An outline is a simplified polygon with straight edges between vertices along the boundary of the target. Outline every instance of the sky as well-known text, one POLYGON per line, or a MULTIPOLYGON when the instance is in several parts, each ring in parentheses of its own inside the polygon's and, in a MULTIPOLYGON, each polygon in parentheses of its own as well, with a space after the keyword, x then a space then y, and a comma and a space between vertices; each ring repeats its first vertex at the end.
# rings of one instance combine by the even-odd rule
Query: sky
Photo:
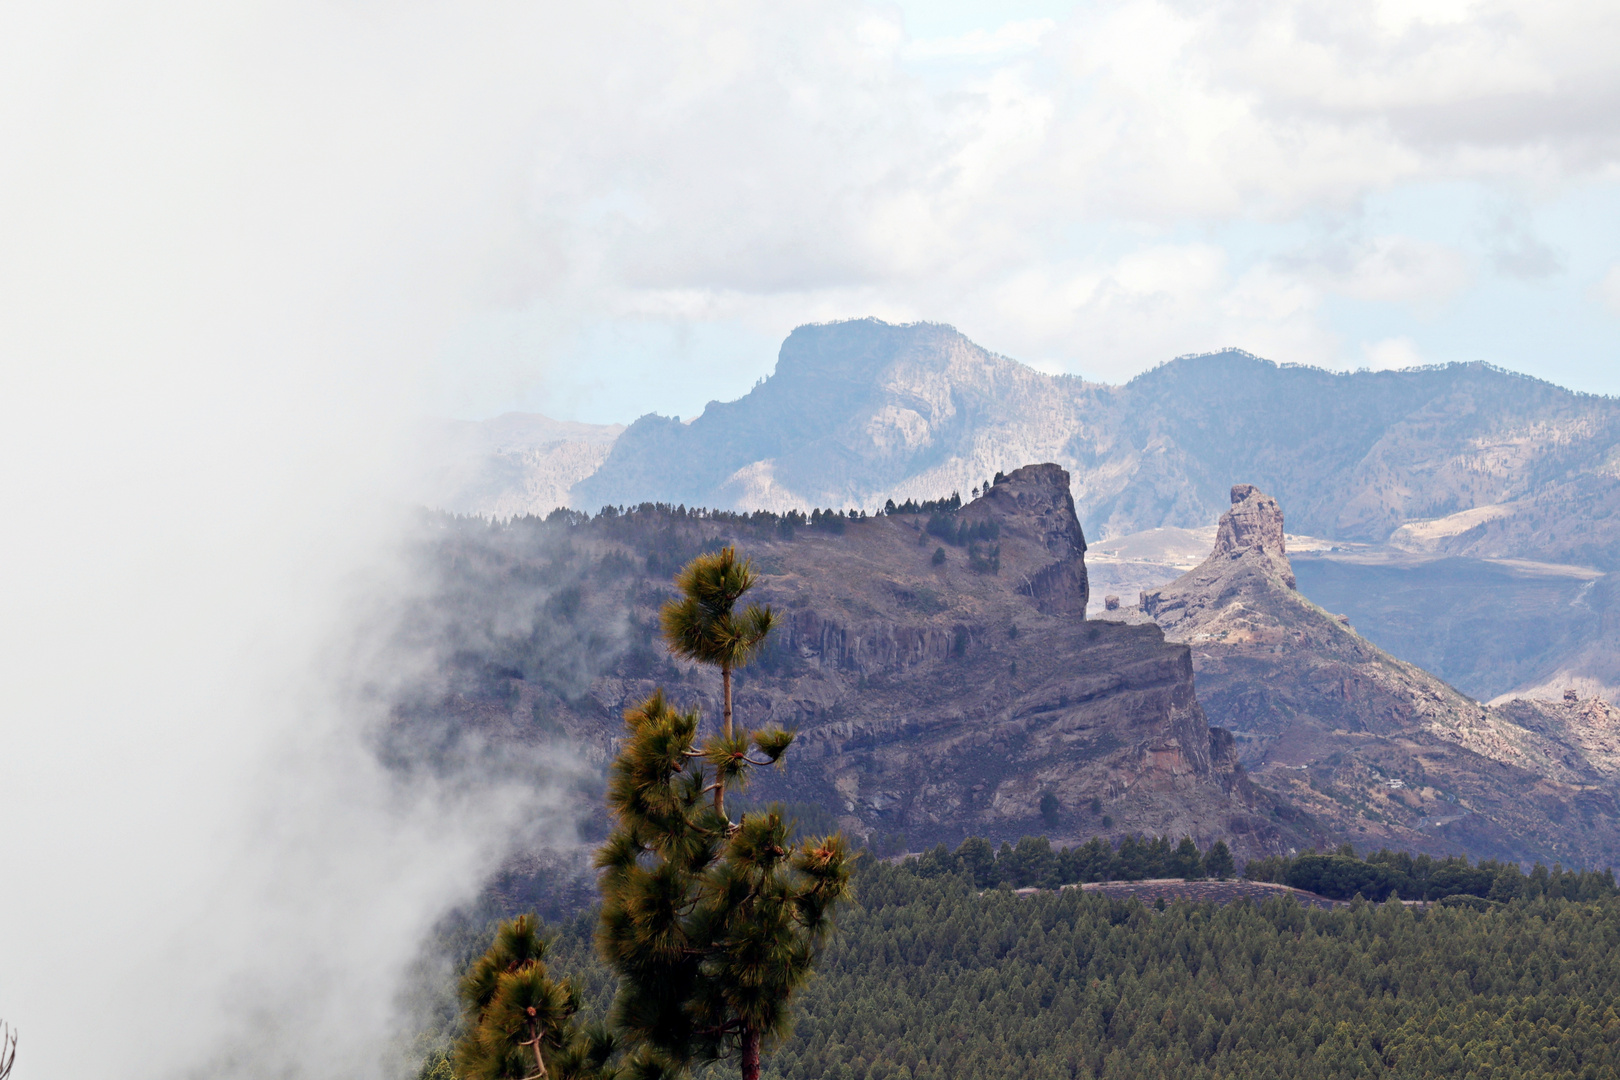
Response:
POLYGON ((1347 369, 1482 360, 1591 392, 1620 394, 1620 72, 1611 61, 1620 38, 1620 5, 1433 1, 1373 3, 927 3, 829 3, 765 12, 728 4, 670 15, 670 30, 629 27, 562 112, 543 105, 519 207, 531 277, 460 322, 435 364, 439 410, 472 419, 515 408, 593 422, 626 422, 646 411, 692 416, 709 400, 732 400, 770 372, 786 332, 804 322, 853 317, 949 322, 989 349, 1043 368, 1117 383, 1176 355, 1236 346, 1276 360, 1347 369))
POLYGON ((402 605, 432 587, 405 558, 404 452, 420 415, 480 417, 522 408, 585 421, 626 421, 650 410, 687 417, 769 374, 781 338, 802 322, 862 316, 950 322, 990 349, 1050 370, 1118 381, 1177 354, 1234 345, 1283 361, 1356 367, 1483 359, 1593 392, 1620 393, 1613 351, 1620 328, 1620 6, 1589 3, 1118 2, 1090 4, 661 3, 410 0, 62 0, 0 6, 0 839, 0 1018, 22 1032, 15 1080, 108 1077, 374 1077, 399 1023, 394 995, 426 932, 517 844, 568 842, 559 800, 578 763, 548 757, 525 782, 493 781, 481 767, 401 780, 369 752, 390 686, 432 671, 440 658, 388 648, 402 605))

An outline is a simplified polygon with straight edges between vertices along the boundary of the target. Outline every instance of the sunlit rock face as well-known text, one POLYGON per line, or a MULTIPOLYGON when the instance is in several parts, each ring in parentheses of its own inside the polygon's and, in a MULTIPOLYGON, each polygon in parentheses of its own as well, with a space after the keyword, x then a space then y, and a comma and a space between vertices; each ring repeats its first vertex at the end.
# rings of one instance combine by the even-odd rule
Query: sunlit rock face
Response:
POLYGON ((1172 640, 1190 646, 1199 698, 1213 725, 1231 731, 1255 781, 1308 811, 1323 827, 1366 844, 1606 866, 1620 858, 1620 808, 1614 796, 1608 708, 1487 707, 1412 664, 1402 662, 1364 639, 1344 616, 1323 610, 1298 593, 1283 541, 1282 512, 1276 501, 1248 483, 1232 488, 1232 507, 1222 516, 1210 557, 1175 581, 1144 597, 1143 608, 1172 640))
POLYGON ((599 471, 574 486, 572 504, 584 509, 649 500, 753 510, 821 506, 874 508, 886 499, 932 498, 955 489, 965 494, 994 475, 1032 461, 1060 461, 1064 443, 1073 435, 1085 397, 1081 380, 1055 378, 986 351, 950 327, 936 324, 894 325, 869 319, 799 327, 783 343, 774 374, 737 402, 712 402, 690 425, 649 414, 627 429, 599 471))
POLYGON ((1195 694, 1191 655, 1147 620, 1133 625, 1087 620, 1086 545, 1065 469, 1050 463, 1013 469, 952 513, 896 513, 785 528, 777 521, 724 520, 653 507, 577 523, 528 523, 501 529, 464 525, 435 554, 450 587, 438 606, 455 614, 454 640, 482 643, 455 654, 467 682, 419 705, 409 718, 518 743, 563 738, 584 758, 603 762, 622 733, 621 712, 662 685, 677 703, 701 707, 707 731, 720 712, 718 675, 672 661, 656 636, 656 617, 678 565, 697 551, 733 542, 752 560, 760 581, 749 599, 771 605, 778 620, 764 655, 736 679, 736 715, 747 727, 782 726, 799 732, 786 772, 761 771, 747 797, 783 800, 855 835, 899 837, 911 847, 979 835, 1011 839, 1038 832, 1060 840, 1129 832, 1223 838, 1250 856, 1313 842, 1264 794, 1250 788, 1229 735, 1211 731, 1195 694), (521 591, 550 576, 560 583, 526 598, 521 591), (474 627, 465 620, 487 610, 488 626, 474 627))
POLYGON ((1291 588, 1296 587, 1292 568, 1287 559, 1283 515, 1277 500, 1262 493, 1253 484, 1237 484, 1231 490, 1232 509, 1223 514, 1218 525, 1214 556, 1238 559, 1252 552, 1268 561, 1280 580, 1291 588))

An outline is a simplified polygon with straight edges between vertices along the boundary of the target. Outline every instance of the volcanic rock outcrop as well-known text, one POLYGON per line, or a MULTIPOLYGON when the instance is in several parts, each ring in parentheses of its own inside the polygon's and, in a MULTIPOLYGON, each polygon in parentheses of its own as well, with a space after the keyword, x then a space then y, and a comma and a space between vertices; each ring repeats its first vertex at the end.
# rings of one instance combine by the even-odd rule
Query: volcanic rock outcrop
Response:
MULTIPOLYGON (((1273 362, 1236 350, 1175 358, 1117 387, 1041 372, 988 350, 947 326, 862 319, 797 327, 782 343, 773 372, 736 401, 709 403, 698 417, 643 416, 625 430, 511 415, 478 424, 447 424, 429 439, 432 480, 418 496, 432 506, 503 518, 568 506, 587 511, 654 500, 751 512, 816 506, 865 507, 972 488, 997 472, 1030 461, 1055 461, 1070 471, 1080 517, 1095 539, 1114 541, 1152 529, 1202 529, 1223 512, 1232 478, 1250 478, 1286 504, 1296 532, 1335 542, 1393 545, 1434 561, 1408 561, 1405 573, 1425 592, 1423 633, 1369 617, 1364 627, 1381 645, 1484 698, 1574 684, 1588 694, 1620 695, 1620 653, 1613 638, 1590 639, 1583 620, 1548 611, 1524 650, 1482 619, 1468 599, 1444 611, 1453 556, 1561 563, 1620 574, 1620 398, 1582 394, 1479 363, 1348 373, 1273 362)), ((1092 566, 1098 590, 1131 599, 1173 577, 1152 570, 1092 566)), ((1518 604, 1517 623, 1536 622, 1518 604)))
MULTIPOLYGON (((1282 843, 1267 806, 1250 792, 1226 737, 1210 731, 1192 688, 1190 656, 1152 627, 1088 623, 1084 536, 1074 511, 1067 472, 1052 464, 1019 468, 952 515, 902 514, 848 521, 842 534, 747 542, 765 573, 758 595, 783 615, 777 647, 791 662, 744 674, 736 700, 751 724, 777 723, 800 731, 793 768, 761 780, 757 795, 830 808, 845 827, 864 834, 903 834, 912 846, 976 834, 1009 838, 1032 831, 1076 835, 1125 830, 1226 836, 1245 850, 1264 850, 1282 843), (935 535, 953 532, 986 538, 953 545, 935 535), (1042 796, 1050 794, 1059 808, 1041 816, 1042 796)), ((709 700, 705 676, 696 674, 682 692, 709 700)))
MULTIPOLYGON (((1320 609, 1297 591, 1284 547, 1282 511, 1275 501, 1247 484, 1232 489, 1233 507, 1221 518, 1215 550, 1202 564, 1143 600, 1143 610, 1165 630, 1167 638, 1191 646, 1200 700, 1214 723, 1231 731, 1256 780, 1310 812, 1326 826, 1361 843, 1519 859, 1544 859, 1602 866, 1620 862, 1620 808, 1614 796, 1612 764, 1597 751, 1609 735, 1594 733, 1583 747, 1572 724, 1528 705, 1505 709, 1488 708, 1415 666, 1399 661, 1362 638, 1344 618, 1320 609)), ((1607 723, 1607 712, 1587 727, 1607 723)))
POLYGON ((649 505, 592 519, 466 526, 442 541, 434 559, 448 574, 439 609, 468 615, 488 609, 485 625, 458 624, 443 636, 462 643, 457 662, 471 674, 468 689, 417 710, 504 740, 538 742, 564 733, 588 756, 603 761, 622 732, 621 711, 662 685, 677 703, 701 706, 707 731, 719 713, 719 681, 711 671, 672 662, 655 636, 657 608, 671 594, 670 575, 689 555, 733 542, 753 560, 761 581, 749 599, 772 605, 780 621, 762 658, 738 676, 735 695, 738 721, 753 728, 779 724, 800 733, 786 771, 759 774, 748 798, 783 800, 798 812, 865 836, 903 837, 910 848, 979 834, 1001 839, 1042 832, 1056 839, 1139 832, 1228 839, 1242 855, 1258 855, 1311 841, 1290 823, 1289 811, 1250 786, 1227 733, 1210 729, 1195 694, 1190 652, 1153 626, 1088 621, 1085 542, 1063 468, 1049 464, 1018 468, 966 504, 866 517, 817 513, 810 520, 699 514, 649 505), (515 603, 512 592, 549 575, 566 577, 569 587, 515 603))

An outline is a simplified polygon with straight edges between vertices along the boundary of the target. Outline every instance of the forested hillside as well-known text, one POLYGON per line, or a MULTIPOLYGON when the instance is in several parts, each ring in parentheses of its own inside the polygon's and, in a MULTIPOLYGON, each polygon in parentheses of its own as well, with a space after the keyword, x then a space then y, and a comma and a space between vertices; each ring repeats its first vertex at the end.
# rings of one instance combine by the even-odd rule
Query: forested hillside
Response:
MULTIPOLYGON (((765 1076, 777 1080, 897 1080, 1173 1077, 1180 1080, 1362 1077, 1611 1078, 1620 1067, 1620 902, 1607 875, 1531 873, 1516 900, 1426 907, 1358 902, 1330 911, 1305 908, 1289 898, 1226 905, 1174 903, 1160 909, 1073 889, 1020 894, 1005 887, 980 890, 969 872, 922 876, 923 864, 892 865, 867 857, 858 869, 857 896, 801 1004, 796 1032, 765 1060, 765 1076)), ((586 914, 559 928, 551 958, 553 971, 570 974, 593 1008, 604 1009, 612 988, 590 942, 595 916, 586 914)), ((436 1054, 423 1065, 423 1078, 443 1080, 449 1071, 436 1054)))

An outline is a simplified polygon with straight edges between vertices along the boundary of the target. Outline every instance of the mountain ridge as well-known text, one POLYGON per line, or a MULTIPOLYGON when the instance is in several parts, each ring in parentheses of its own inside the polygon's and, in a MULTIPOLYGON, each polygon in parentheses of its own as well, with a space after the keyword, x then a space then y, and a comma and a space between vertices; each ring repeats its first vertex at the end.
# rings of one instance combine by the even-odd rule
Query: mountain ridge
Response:
POLYGON ((1516 859, 1573 860, 1596 866, 1620 862, 1620 809, 1612 789, 1620 759, 1620 715, 1601 702, 1558 707, 1515 700, 1499 707, 1481 704, 1423 669, 1395 658, 1358 634, 1347 618, 1327 612, 1298 593, 1285 546, 1281 506, 1251 484, 1234 485, 1211 556, 1172 583, 1143 597, 1142 610, 1173 640, 1191 645, 1198 696, 1213 724, 1231 731, 1254 778, 1360 844, 1421 850, 1439 835, 1474 852, 1516 859))
POLYGON ((388 742, 402 759, 418 745, 441 757, 447 745, 535 747, 562 740, 575 760, 604 762, 622 733, 621 712, 662 686, 674 702, 717 716, 720 688, 716 672, 671 659, 656 634, 671 575, 695 553, 735 542, 752 561, 759 580, 749 599, 773 606, 778 622, 758 662, 738 672, 733 686, 737 715, 748 726, 779 726, 799 732, 791 769, 759 775, 748 795, 811 807, 861 837, 902 834, 918 844, 983 835, 1000 840, 1058 827, 1078 840, 1097 832, 1220 836, 1244 856, 1275 853, 1319 839, 1308 823, 1248 784, 1228 735, 1210 730, 1196 696, 1189 650, 1154 627, 1088 621, 1085 541, 1063 469, 1042 463, 1012 471, 966 504, 869 516, 786 517, 697 512, 663 506, 488 525, 475 519, 447 519, 427 534, 425 554, 443 586, 406 620, 448 651, 442 675, 399 704, 388 742))
POLYGON ((569 503, 582 509, 653 501, 734 508, 876 507, 886 496, 923 498, 979 485, 992 474, 1032 460, 1052 460, 1071 472, 1080 516, 1101 539, 1159 527, 1196 527, 1218 514, 1230 483, 1255 482, 1285 500, 1302 531, 1344 541, 1384 542, 1404 526, 1503 504, 1520 508, 1514 520, 1534 522, 1500 538, 1492 553, 1561 561, 1574 549, 1620 567, 1620 546, 1588 535, 1557 498, 1537 504, 1535 495, 1573 484, 1606 500, 1620 477, 1620 400, 1578 392, 1477 361, 1398 370, 1341 372, 1268 360, 1238 349, 1176 357, 1117 386, 1044 373, 978 345, 944 323, 892 324, 866 319, 801 326, 786 337, 774 373, 734 402, 714 402, 689 423, 649 413, 625 429, 599 468, 570 487, 569 503))

